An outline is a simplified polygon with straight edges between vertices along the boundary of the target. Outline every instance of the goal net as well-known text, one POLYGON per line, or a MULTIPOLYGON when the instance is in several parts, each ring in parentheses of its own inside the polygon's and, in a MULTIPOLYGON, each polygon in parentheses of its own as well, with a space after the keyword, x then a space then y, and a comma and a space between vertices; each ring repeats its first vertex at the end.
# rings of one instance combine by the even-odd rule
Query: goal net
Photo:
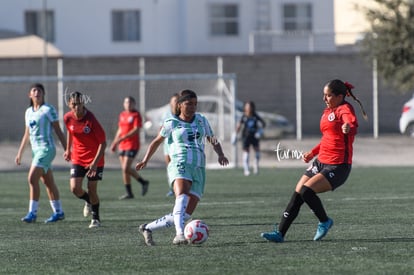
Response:
MULTIPOLYGON (((86 107, 92 111, 105 129, 109 145, 116 134, 119 113, 123 110, 123 101, 125 97, 132 96, 136 99, 137 107, 144 121, 144 126, 141 130, 141 147, 138 158, 142 157, 149 143, 158 131, 164 113, 168 108, 170 97, 181 90, 186 89, 194 90, 198 97, 197 111, 205 115, 208 119, 226 154, 233 164, 236 157, 236 148, 230 144, 231 133, 235 130, 235 100, 236 96, 235 83, 236 79, 233 74, 167 74, 163 75, 92 75, 52 77, 30 76, 0 78, 0 89, 3 95, 13 103, 3 109, 9 115, 0 117, 0 126, 4 129, 12 129, 1 133, 0 140, 18 141, 23 134, 24 112, 28 105, 29 100, 27 96, 30 83, 41 81, 45 86, 46 92, 46 101, 56 107, 61 120, 68 109, 66 105, 67 97, 71 92, 78 91, 85 95, 86 107), (8 117, 18 118, 12 123, 8 117), (151 113, 157 115, 150 117, 146 115, 151 113)), ((208 167, 218 167, 217 157, 211 146, 207 144, 205 149, 208 167)), ((150 164, 154 166, 165 166, 163 153, 163 149, 159 147, 150 164)))

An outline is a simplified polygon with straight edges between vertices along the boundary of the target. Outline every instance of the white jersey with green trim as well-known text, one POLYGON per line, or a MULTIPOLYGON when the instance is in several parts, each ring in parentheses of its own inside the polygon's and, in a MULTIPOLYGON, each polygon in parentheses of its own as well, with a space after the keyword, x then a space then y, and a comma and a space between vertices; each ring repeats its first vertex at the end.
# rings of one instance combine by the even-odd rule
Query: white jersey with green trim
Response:
POLYGON ((186 122, 174 115, 164 121, 160 131, 161 136, 170 139, 169 148, 169 154, 173 162, 182 162, 199 167, 205 167, 205 154, 204 152, 206 137, 213 137, 213 132, 207 118, 201 114, 196 113, 192 122, 186 122))
POLYGON ((30 140, 31 145, 33 150, 44 148, 55 147, 54 141, 52 133, 52 122, 58 121, 58 117, 55 108, 51 105, 47 104, 43 104, 38 110, 34 111, 32 106, 28 108, 25 113, 25 125, 29 128, 30 140))

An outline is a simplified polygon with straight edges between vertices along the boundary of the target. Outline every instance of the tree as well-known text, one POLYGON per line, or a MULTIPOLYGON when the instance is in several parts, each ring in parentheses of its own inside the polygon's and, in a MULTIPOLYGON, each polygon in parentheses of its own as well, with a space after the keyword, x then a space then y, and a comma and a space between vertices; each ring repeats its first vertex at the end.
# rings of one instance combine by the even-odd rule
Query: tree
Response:
POLYGON ((371 60, 376 57, 378 64, 378 74, 383 78, 386 83, 395 88, 402 93, 406 93, 414 88, 414 0, 372 0, 378 4, 375 8, 360 7, 363 11, 370 24, 370 30, 361 42, 362 48, 362 53, 371 60))

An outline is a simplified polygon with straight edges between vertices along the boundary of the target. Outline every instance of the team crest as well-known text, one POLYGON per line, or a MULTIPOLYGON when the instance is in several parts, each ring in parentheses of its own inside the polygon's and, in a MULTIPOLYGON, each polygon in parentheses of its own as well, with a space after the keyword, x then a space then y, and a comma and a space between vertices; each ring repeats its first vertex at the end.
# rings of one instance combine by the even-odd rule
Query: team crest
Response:
POLYGON ((83 131, 85 134, 89 134, 91 132, 91 128, 90 130, 89 126, 85 126, 83 130, 83 131))
POLYGON ((334 112, 331 112, 328 116, 328 121, 334 121, 335 120, 335 116, 334 112))

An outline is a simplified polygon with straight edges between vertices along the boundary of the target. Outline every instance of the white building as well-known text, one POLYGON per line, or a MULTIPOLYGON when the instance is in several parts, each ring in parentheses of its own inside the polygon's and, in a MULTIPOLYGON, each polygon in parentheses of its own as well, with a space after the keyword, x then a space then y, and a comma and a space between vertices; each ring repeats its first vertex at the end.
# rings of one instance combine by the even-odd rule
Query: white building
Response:
POLYGON ((334 0, 161 0, 2 0, 0 12, 0 30, 12 31, 23 34, 35 34, 45 38, 53 44, 66 56, 142 55, 220 54, 241 54, 271 52, 277 53, 304 52, 336 52, 334 17, 334 0))

